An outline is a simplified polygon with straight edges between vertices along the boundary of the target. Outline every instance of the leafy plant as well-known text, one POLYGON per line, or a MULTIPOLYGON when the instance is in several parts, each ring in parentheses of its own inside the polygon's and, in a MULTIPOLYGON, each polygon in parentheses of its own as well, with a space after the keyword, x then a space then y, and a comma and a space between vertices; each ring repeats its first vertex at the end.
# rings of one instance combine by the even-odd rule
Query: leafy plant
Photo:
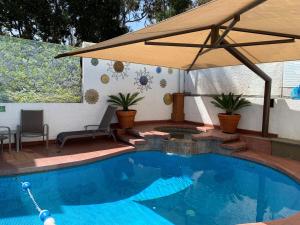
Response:
POLYGON ((129 111, 129 107, 133 105, 135 105, 145 97, 137 97, 139 96, 139 92, 134 92, 136 93, 127 93, 126 95, 121 93, 118 93, 118 95, 109 95, 109 99, 106 101, 108 102, 115 106, 119 106, 123 108, 123 111, 129 111))
POLYGON ((63 51, 75 50, 72 47, 24 39, 0 35, 0 102, 31 103, 78 103, 82 101, 81 84, 81 71, 79 59, 70 57, 59 60, 53 57, 63 51))
POLYGON ((225 111, 227 115, 231 115, 236 111, 240 109, 251 105, 251 103, 247 100, 244 98, 242 98, 242 94, 237 96, 234 95, 234 93, 230 92, 231 93, 227 94, 222 93, 221 96, 214 96, 213 99, 215 100, 210 102, 218 108, 225 110, 225 111))

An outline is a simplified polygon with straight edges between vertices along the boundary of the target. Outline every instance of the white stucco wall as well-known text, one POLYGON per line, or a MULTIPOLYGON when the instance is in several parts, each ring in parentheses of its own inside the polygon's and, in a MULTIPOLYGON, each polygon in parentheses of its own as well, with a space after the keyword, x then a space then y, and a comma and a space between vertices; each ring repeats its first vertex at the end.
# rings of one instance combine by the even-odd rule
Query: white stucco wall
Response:
MULTIPOLYGON (((232 91, 236 93, 243 93, 250 96, 249 99, 254 105, 241 111, 242 117, 239 128, 258 131, 261 130, 262 111, 264 82, 244 66, 240 66, 220 68, 214 68, 205 70, 193 71, 189 75, 185 74, 186 79, 183 81, 183 76, 179 79, 179 71, 174 69, 172 74, 169 73, 167 68, 162 68, 162 72, 158 74, 156 71, 156 67, 130 64, 128 72, 128 77, 116 79, 112 78, 112 73, 109 69, 109 61, 99 60, 99 64, 96 66, 91 65, 91 59, 83 59, 83 92, 89 89, 94 89, 98 91, 100 96, 99 100, 96 104, 78 103, 70 103, 60 104, 56 103, 46 104, 34 104, 0 103, 0 105, 6 106, 6 112, 0 112, 0 124, 8 126, 15 129, 20 120, 20 109, 44 109, 45 122, 50 125, 50 138, 54 139, 59 132, 82 129, 85 124, 98 124, 107 106, 107 96, 111 94, 116 94, 119 92, 133 92, 138 91, 137 87, 134 83, 137 76, 136 72, 145 68, 153 78, 152 80, 151 89, 142 93, 145 98, 140 104, 133 108, 138 110, 136 121, 157 120, 165 120, 170 119, 172 106, 166 106, 163 101, 163 97, 165 93, 172 93, 184 90, 196 94, 216 94, 224 92, 232 91), (110 75, 110 82, 106 84, 101 83, 100 78, 103 73, 110 75), (167 80, 167 85, 164 89, 160 85, 161 78, 167 80)), ((293 100, 279 97, 287 90, 282 89, 283 73, 286 63, 272 63, 259 66, 273 78, 272 94, 275 99, 275 106, 271 109, 270 124, 270 132, 278 134, 282 137, 294 139, 300 139, 300 101, 293 100)), ((217 114, 219 111, 210 104, 211 98, 203 96, 185 97, 185 110, 186 120, 208 124, 219 124, 217 114)), ((184 71, 180 71, 182 76, 184 71)))
POLYGON ((93 66, 89 63, 90 59, 85 59, 83 70, 85 75, 84 79, 85 89, 92 88, 98 91, 100 95, 100 99, 95 107, 105 108, 107 104, 106 101, 108 99, 107 95, 116 94, 120 92, 126 93, 131 92, 138 92, 137 85, 134 85, 137 74, 138 71, 146 69, 153 78, 152 79, 151 89, 144 91, 139 95, 146 97, 136 106, 131 107, 138 111, 136 118, 137 121, 157 120, 165 120, 170 119, 172 107, 171 105, 168 106, 163 103, 163 98, 166 93, 178 92, 178 70, 173 69, 172 75, 168 73, 168 68, 162 68, 161 74, 156 72, 156 67, 133 64, 129 64, 129 77, 114 79, 107 70, 109 61, 99 61, 98 66, 93 66), (109 84, 102 84, 100 80, 101 75, 105 73, 111 76, 109 84), (160 87, 160 81, 163 79, 167 80, 167 84, 165 88, 160 87))
MULTIPOLYGON (((218 110, 210 103, 212 98, 204 95, 217 94, 230 91, 238 94, 242 93, 249 96, 248 99, 252 102, 252 106, 241 110, 242 118, 239 125, 239 128, 248 130, 261 131, 263 107, 263 100, 264 82, 252 72, 244 66, 235 66, 231 67, 216 68, 194 71, 187 75, 185 83, 185 90, 194 94, 199 94, 205 96, 189 96, 185 97, 185 110, 186 120, 209 124, 219 125, 217 114, 222 111, 218 110)), ((300 101, 287 98, 281 98, 282 93, 287 90, 282 88, 283 68, 286 63, 271 63, 259 65, 265 72, 272 77, 272 95, 275 100, 274 108, 271 108, 270 119, 270 132, 277 134, 281 137, 293 139, 300 139, 300 101)))
POLYGON ((131 64, 129 65, 128 76, 124 79, 117 79, 112 78, 112 73, 108 69, 108 65, 109 61, 99 60, 99 64, 96 66, 91 65, 91 59, 83 59, 83 93, 89 89, 94 89, 98 91, 100 96, 99 101, 95 104, 89 104, 84 101, 83 103, 69 103, 59 104, 61 103, 42 104, 38 103, 34 104, 0 103, 6 107, 6 112, 0 112, 0 124, 11 127, 14 130, 20 121, 20 109, 40 109, 44 110, 44 117, 45 123, 49 124, 50 128, 50 138, 54 140, 59 132, 77 130, 83 129, 84 125, 91 124, 98 124, 107 106, 107 96, 111 94, 116 94, 119 92, 134 92, 138 91, 137 87, 134 83, 134 79, 137 75, 136 72, 145 68, 153 78, 150 90, 142 92, 140 96, 145 96, 145 99, 133 108, 138 110, 136 121, 157 120, 165 120, 170 119, 171 115, 172 105, 166 106, 163 101, 163 97, 165 93, 172 93, 178 91, 178 70, 174 69, 172 74, 169 74, 167 68, 162 68, 162 72, 158 74, 156 71, 156 67, 131 64), (105 73, 110 76, 110 81, 107 85, 100 82, 100 76, 105 73), (160 85, 161 78, 167 80, 167 85, 164 89, 160 85))
MULTIPOLYGON (((192 71, 186 77, 185 86, 186 90, 194 94, 202 94, 206 95, 213 94, 219 94, 225 92, 243 93, 244 95, 263 96, 264 92, 264 81, 250 70, 244 66, 230 66, 226 67, 214 68, 192 71)), ((260 68, 272 77, 272 96, 280 97, 281 93, 282 79, 283 63, 270 63, 258 65, 260 68)))

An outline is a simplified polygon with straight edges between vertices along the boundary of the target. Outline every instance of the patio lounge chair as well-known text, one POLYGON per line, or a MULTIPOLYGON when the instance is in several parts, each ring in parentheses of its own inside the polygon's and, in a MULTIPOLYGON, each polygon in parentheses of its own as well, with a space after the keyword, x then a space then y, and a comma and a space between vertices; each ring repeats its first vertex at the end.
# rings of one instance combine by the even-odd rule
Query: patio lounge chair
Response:
POLYGON ((45 141, 45 136, 46 138, 46 147, 48 150, 49 130, 49 126, 46 124, 44 124, 43 110, 21 110, 21 120, 20 125, 17 126, 17 132, 20 139, 19 140, 21 150, 22 148, 22 138, 25 137, 31 138, 36 137, 43 137, 43 141, 45 141))
POLYGON ((116 107, 110 106, 108 106, 101 121, 99 125, 87 125, 85 126, 85 130, 66 132, 59 133, 57 136, 56 143, 61 147, 63 147, 66 141, 72 139, 82 138, 87 137, 91 137, 95 138, 96 136, 100 136, 107 135, 113 137, 114 141, 116 141, 115 135, 113 133, 110 126, 113 117, 116 111, 116 107), (91 128, 97 128, 95 129, 89 129, 91 128))

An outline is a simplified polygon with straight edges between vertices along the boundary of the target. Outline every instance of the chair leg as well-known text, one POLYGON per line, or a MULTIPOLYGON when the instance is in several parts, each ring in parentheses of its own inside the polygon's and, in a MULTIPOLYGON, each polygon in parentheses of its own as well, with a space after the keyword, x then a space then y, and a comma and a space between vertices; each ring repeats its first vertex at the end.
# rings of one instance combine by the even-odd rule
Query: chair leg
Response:
POLYGON ((19 140, 19 149, 22 150, 22 135, 20 135, 19 140))
POLYGON ((115 143, 116 141, 117 143, 117 141, 116 137, 113 131, 110 131, 110 137, 111 135, 113 139, 115 143))
POLYGON ((46 138, 46 149, 48 149, 49 145, 49 135, 47 133, 46 138))
POLYGON ((60 148, 55 152, 57 153, 61 153, 62 151, 62 149, 65 143, 65 141, 64 141, 60 143, 60 142, 56 140, 55 143, 58 148, 60 148))
POLYGON ((19 143, 20 141, 19 136, 16 132, 14 135, 14 140, 16 152, 19 152, 19 143))
POLYGON ((9 147, 8 145, 9 149, 9 152, 11 152, 11 134, 9 134, 9 145, 8 143, 9 147))
POLYGON ((44 142, 45 140, 45 135, 46 137, 46 149, 48 149, 49 145, 49 126, 46 124, 44 124, 43 139, 44 142))
POLYGON ((1 139, 1 151, 3 154, 3 139, 1 139))
POLYGON ((63 140, 60 144, 58 142, 59 148, 63 148, 66 141, 67 140, 63 140))

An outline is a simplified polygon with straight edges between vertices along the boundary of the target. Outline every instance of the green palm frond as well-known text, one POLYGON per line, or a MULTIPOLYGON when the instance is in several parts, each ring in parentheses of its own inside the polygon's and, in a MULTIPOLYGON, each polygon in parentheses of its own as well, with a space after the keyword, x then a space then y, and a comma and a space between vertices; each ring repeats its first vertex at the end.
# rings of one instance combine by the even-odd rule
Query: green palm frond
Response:
POLYGON ((118 106, 118 105, 122 104, 122 101, 116 96, 110 95, 108 100, 106 101, 113 104, 112 105, 118 106))
MULTIPOLYGON (((128 101, 131 105, 134 100, 135 102, 135 100, 139 94, 139 92, 136 92, 132 94, 131 95, 128 99, 128 101)), ((142 96, 142 98, 143 98, 143 97, 142 96)))
POLYGON ((108 102, 115 106, 119 106, 123 108, 124 111, 128 111, 130 106, 135 105, 145 97, 138 97, 139 95, 139 93, 137 92, 133 93, 129 93, 125 94, 121 93, 118 93, 118 95, 111 95, 107 96, 110 98, 106 101, 108 102))
POLYGON ((141 101, 144 97, 140 97, 131 102, 131 105, 136 105, 137 103, 137 102, 141 101))
POLYGON ((251 103, 247 100, 244 98, 242 98, 242 94, 240 95, 235 96, 234 93, 231 92, 227 94, 222 93, 220 96, 215 96, 214 95, 213 100, 215 100, 210 102, 218 108, 223 109, 226 113, 227 114, 231 115, 232 114, 236 111, 240 109, 251 105, 251 103))

